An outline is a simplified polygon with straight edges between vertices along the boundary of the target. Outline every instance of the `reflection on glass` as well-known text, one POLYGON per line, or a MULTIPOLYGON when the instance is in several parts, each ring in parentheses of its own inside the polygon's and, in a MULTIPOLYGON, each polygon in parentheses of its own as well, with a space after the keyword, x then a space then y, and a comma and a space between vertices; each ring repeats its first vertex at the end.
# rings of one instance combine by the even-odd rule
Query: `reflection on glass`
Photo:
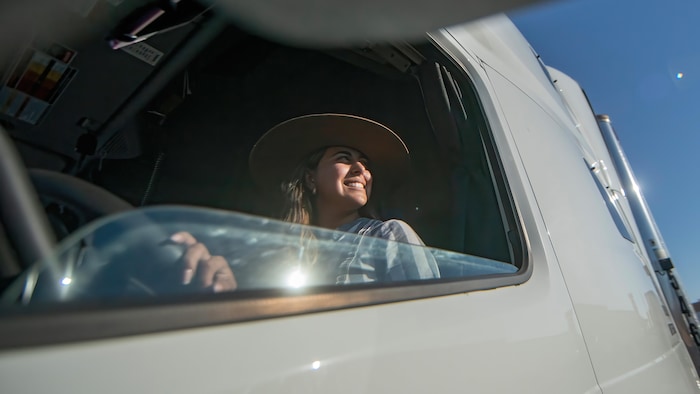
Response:
MULTIPOLYGON (((170 207, 159 206, 135 210, 101 219, 82 228, 67 238, 56 248, 55 255, 36 266, 41 276, 29 303, 48 303, 131 298, 151 298, 155 296, 212 292, 195 277, 189 285, 183 285, 182 278, 184 247, 168 242, 173 233, 188 231, 214 255, 222 257, 235 275, 238 291, 308 289, 321 286, 348 285, 363 283, 411 282, 515 273, 518 269, 510 264, 469 255, 350 233, 295 224, 232 212, 200 208, 170 207), (418 266, 404 263, 416 262, 418 258, 428 259, 437 265, 438 277, 423 280, 418 266)), ((17 281, 28 280, 26 276, 17 281)))
POLYGON ((295 270, 290 273, 290 274, 287 279, 287 283, 289 287, 295 288, 299 288, 305 285, 307 280, 306 275, 305 275, 300 271, 302 270, 295 270))
POLYGON ((319 360, 312 362, 312 369, 314 370, 318 370, 320 367, 321 366, 321 362, 319 360))

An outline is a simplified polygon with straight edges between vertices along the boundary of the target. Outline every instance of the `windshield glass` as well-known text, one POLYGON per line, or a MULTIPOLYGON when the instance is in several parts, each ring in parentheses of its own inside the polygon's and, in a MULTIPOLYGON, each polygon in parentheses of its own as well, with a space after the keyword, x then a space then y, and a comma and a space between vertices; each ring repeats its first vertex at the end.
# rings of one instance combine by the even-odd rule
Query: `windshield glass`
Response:
POLYGON ((167 206, 135 210, 101 219, 77 231, 61 243, 52 258, 37 264, 35 270, 24 276, 5 295, 5 302, 19 296, 19 289, 25 289, 25 302, 42 303, 137 298, 165 295, 212 292, 211 288, 198 286, 196 280, 184 285, 182 279, 184 246, 171 241, 171 235, 185 230, 208 248, 212 255, 222 256, 235 275, 238 291, 270 289, 305 289, 322 286, 388 282, 411 283, 427 276, 411 275, 407 262, 434 260, 438 271, 429 276, 431 280, 470 277, 516 272, 517 268, 513 265, 483 258, 373 237, 289 223, 250 215, 211 209, 167 206), (403 274, 395 275, 397 268, 403 274))

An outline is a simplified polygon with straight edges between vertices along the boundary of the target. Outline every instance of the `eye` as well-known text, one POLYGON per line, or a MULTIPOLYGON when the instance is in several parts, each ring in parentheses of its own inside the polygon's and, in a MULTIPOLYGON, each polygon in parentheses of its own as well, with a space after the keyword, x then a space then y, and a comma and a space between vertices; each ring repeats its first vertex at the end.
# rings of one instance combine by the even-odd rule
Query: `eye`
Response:
POLYGON ((345 154, 339 154, 337 158, 337 161, 345 163, 347 163, 351 162, 351 159, 349 155, 345 154))
POLYGON ((365 159, 362 159, 358 161, 363 165, 364 169, 369 171, 370 170, 370 166, 369 161, 365 159))

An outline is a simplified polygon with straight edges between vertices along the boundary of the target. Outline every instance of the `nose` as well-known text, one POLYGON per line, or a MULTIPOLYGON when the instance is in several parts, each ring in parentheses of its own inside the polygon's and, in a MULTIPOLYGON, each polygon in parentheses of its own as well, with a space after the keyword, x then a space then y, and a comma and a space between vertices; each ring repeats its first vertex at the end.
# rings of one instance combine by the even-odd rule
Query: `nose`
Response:
POLYGON ((366 171, 368 172, 368 171, 364 165, 359 161, 354 161, 352 166, 351 168, 351 172, 353 175, 357 175, 362 174, 366 171))

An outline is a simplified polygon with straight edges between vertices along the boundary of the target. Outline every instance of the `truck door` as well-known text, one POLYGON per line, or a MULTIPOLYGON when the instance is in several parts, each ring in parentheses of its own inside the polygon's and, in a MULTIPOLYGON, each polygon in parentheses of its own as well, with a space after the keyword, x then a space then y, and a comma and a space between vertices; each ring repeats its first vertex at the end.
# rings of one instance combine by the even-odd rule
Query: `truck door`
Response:
MULTIPOLYGON (((537 78, 547 80, 544 72, 534 73, 539 67, 534 56, 518 56, 509 64, 499 57, 498 46, 485 47, 482 43, 479 56, 513 139, 546 228, 546 233, 555 253, 575 310, 599 385, 605 393, 642 392, 697 392, 694 369, 685 350, 674 337, 675 333, 662 309, 662 304, 648 271, 640 262, 631 243, 615 224, 596 183, 572 134, 575 128, 558 101, 551 83, 537 83, 537 78)), ((501 48, 516 47, 525 41, 520 37, 509 37, 504 34, 497 41, 501 48)), ((458 29, 450 30, 456 39, 468 44, 474 41, 458 29)))

